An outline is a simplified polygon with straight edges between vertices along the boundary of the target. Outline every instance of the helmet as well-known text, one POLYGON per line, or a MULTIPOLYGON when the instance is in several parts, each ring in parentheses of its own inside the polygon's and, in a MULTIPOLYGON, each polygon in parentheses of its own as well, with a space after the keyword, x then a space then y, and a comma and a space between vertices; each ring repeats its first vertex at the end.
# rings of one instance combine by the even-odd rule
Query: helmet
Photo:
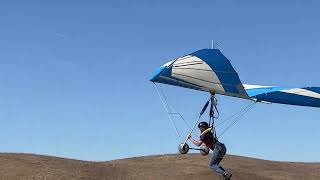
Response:
POLYGON ((198 128, 201 129, 205 129, 209 128, 209 126, 207 122, 201 122, 198 124, 198 128))

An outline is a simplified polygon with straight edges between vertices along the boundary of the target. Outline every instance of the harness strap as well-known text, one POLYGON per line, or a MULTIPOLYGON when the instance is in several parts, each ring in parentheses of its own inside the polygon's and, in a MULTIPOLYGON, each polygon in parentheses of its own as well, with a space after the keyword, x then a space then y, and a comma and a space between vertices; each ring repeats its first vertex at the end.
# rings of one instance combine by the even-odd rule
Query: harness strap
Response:
POLYGON ((200 134, 203 135, 207 133, 213 129, 211 128, 209 128, 207 129, 200 134))

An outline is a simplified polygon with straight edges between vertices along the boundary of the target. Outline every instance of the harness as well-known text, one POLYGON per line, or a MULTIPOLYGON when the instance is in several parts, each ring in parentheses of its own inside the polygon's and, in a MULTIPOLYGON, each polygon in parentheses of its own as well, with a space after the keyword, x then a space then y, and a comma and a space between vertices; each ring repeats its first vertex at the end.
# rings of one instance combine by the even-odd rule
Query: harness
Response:
MULTIPOLYGON (((214 139, 214 145, 215 143, 214 148, 216 146, 220 146, 225 145, 223 143, 219 142, 217 138, 213 137, 214 139)), ((202 136, 211 131, 212 129, 213 128, 208 128, 202 132, 201 135, 202 136)))

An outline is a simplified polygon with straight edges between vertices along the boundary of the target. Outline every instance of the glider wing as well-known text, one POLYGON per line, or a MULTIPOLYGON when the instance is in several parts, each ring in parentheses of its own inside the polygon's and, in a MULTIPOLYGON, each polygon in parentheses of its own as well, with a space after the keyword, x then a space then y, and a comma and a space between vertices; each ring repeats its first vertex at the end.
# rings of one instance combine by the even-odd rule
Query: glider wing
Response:
POLYGON ((192 89, 241 98, 254 100, 258 102, 266 102, 283 104, 305 106, 316 107, 320 107, 320 87, 314 87, 294 88, 274 86, 263 86, 242 84, 237 73, 232 66, 229 60, 217 49, 202 49, 169 62, 160 67, 158 70, 150 80, 154 82, 172 85, 192 89))
POLYGON ((268 86, 248 85, 245 84, 243 85, 249 97, 259 102, 265 102, 276 103, 292 105, 306 106, 315 107, 320 107, 320 87, 315 87, 293 88, 284 87, 272 86, 268 86))
POLYGON ((187 55, 167 63, 158 69, 158 70, 155 74, 150 80, 154 82, 162 83, 172 85, 214 93, 248 99, 249 98, 239 78, 237 73, 232 66, 229 60, 222 54, 220 50, 216 49, 203 49, 187 55))

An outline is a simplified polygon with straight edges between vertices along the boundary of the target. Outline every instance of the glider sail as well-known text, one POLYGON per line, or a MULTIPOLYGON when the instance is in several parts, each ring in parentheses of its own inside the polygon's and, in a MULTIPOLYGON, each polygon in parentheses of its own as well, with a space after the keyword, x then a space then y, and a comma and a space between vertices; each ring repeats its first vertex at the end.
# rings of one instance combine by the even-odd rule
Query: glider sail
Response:
POLYGON ((320 107, 320 87, 291 88, 274 86, 263 86, 242 84, 238 75, 227 58, 217 49, 202 49, 169 62, 160 67, 153 77, 150 79, 152 82, 172 85, 187 88, 204 91, 212 93, 253 100, 259 102, 265 102, 314 107, 320 107))
POLYGON ((155 82, 184 87, 187 88, 210 92, 224 95, 233 96, 243 98, 249 98, 239 78, 237 73, 232 66, 229 60, 217 49, 204 49, 200 50, 167 63, 158 69, 158 70, 155 74, 151 79, 152 82, 155 82))
POLYGON ((244 85, 246 91, 250 98, 254 99, 259 102, 264 102, 277 103, 291 105, 307 106, 312 107, 320 107, 320 87, 316 87, 294 88, 279 87, 273 86, 266 86, 248 85, 244 85))

